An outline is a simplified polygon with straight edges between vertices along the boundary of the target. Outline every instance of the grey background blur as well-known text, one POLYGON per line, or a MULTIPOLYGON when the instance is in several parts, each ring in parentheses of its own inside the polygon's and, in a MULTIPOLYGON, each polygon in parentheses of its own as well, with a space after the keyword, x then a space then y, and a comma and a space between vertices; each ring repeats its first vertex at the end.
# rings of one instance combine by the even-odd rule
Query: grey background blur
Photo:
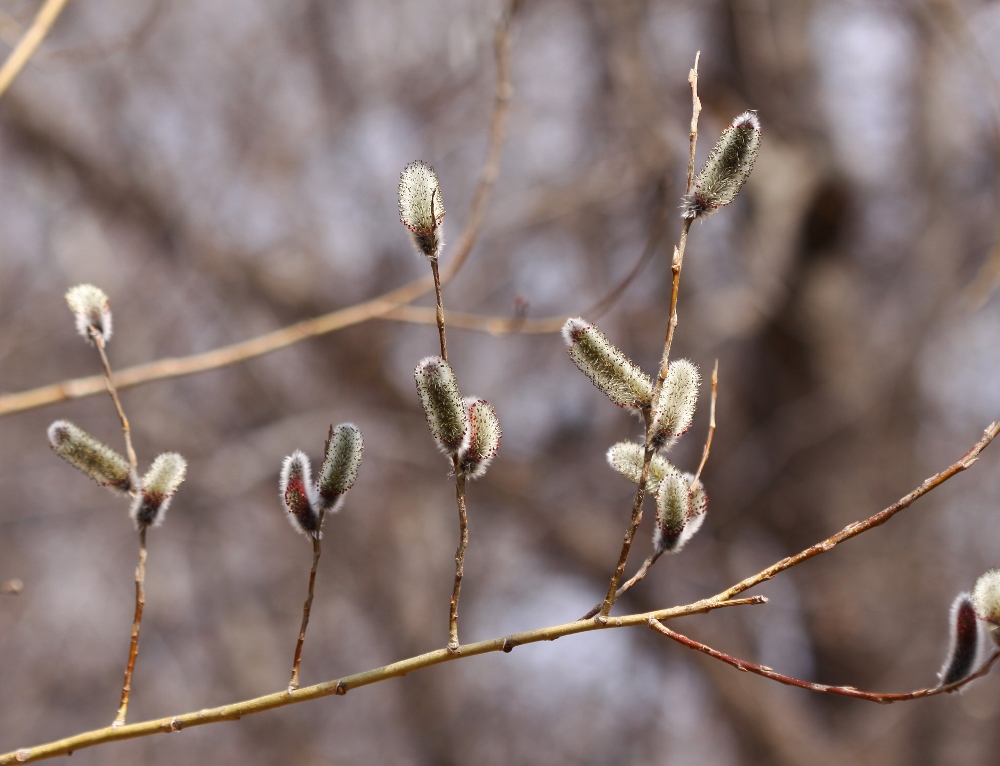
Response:
MULTIPOLYGON (((644 610, 698 599, 885 506, 963 453, 1000 412, 997 285, 999 5, 975 0, 893 2, 761 0, 541 0, 525 3, 512 34, 514 100, 499 184, 476 250, 444 296, 449 308, 509 316, 525 301, 529 316, 581 313, 632 268, 664 205, 671 217, 651 263, 598 324, 647 370, 656 365, 666 324, 670 245, 677 237, 690 112, 686 72, 701 49, 702 157, 734 114, 755 107, 764 126, 763 150, 747 188, 731 208, 694 228, 685 265, 676 351, 708 369, 720 358, 719 431, 704 478, 712 501, 704 528, 682 555, 663 559, 618 610, 644 610)), ((427 272, 397 220, 395 183, 406 162, 425 158, 441 175, 450 237, 457 240, 484 154, 493 87, 492 27, 499 5, 468 0, 187 0, 77 0, 0 107, 0 390, 14 391, 98 371, 96 355, 75 334, 62 296, 69 285, 90 280, 110 293, 116 325, 109 355, 117 367, 210 349, 372 296, 427 272)), ((328 424, 351 420, 365 432, 362 474, 341 515, 328 520, 302 679, 308 685, 445 645, 457 523, 447 465, 428 436, 411 379, 415 361, 437 349, 435 328, 375 321, 224 370, 125 391, 142 466, 162 450, 182 451, 191 469, 163 527, 150 534, 147 608, 129 718, 134 722, 273 692, 286 684, 309 567, 309 545, 283 520, 276 480, 282 457, 299 447, 318 459, 328 424)), ((1000 744, 1000 678, 987 678, 962 695, 887 707, 811 694, 747 676, 640 629, 579 636, 443 666, 351 693, 229 723, 78 752, 72 763, 715 764, 993 764, 1000 744)), ((462 601, 462 636, 467 641, 574 619, 603 594, 628 517, 633 488, 603 464, 606 447, 639 429, 571 366, 558 335, 490 337, 452 329, 449 351, 463 390, 494 402, 505 433, 491 473, 470 487, 471 540, 462 601)), ((124 506, 50 453, 44 428, 62 416, 121 446, 111 402, 102 396, 7 417, 0 424, 0 579, 23 578, 24 594, 0 599, 0 752, 111 723, 117 703, 131 624, 136 538, 124 506)), ((686 619, 674 627, 724 650, 812 680, 899 691, 933 684, 945 648, 949 603, 1000 559, 998 447, 976 466, 886 525, 759 588, 771 604, 686 619)), ((688 471, 696 465, 707 423, 707 388, 694 427, 672 455, 688 471)), ((13 42, 38 4, 4 2, 0 35, 13 42)), ((629 571, 648 553, 651 519, 645 519, 629 571)))

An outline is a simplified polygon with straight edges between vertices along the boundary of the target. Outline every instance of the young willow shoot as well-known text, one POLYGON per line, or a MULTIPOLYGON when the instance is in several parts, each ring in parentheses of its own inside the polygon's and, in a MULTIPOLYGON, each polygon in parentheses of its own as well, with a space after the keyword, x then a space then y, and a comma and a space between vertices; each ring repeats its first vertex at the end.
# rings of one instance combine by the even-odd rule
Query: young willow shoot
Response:
POLYGON ((284 459, 279 480, 280 493, 287 517, 295 530, 311 539, 313 551, 307 594, 303 607, 303 615, 294 655, 288 691, 299 689, 299 672, 303 647, 310 616, 318 565, 321 554, 322 524, 327 513, 336 513, 342 507, 346 494, 356 482, 362 458, 364 446, 361 432, 353 423, 346 423, 330 429, 325 445, 323 462, 318 479, 313 484, 309 458, 301 451, 297 450, 284 459))

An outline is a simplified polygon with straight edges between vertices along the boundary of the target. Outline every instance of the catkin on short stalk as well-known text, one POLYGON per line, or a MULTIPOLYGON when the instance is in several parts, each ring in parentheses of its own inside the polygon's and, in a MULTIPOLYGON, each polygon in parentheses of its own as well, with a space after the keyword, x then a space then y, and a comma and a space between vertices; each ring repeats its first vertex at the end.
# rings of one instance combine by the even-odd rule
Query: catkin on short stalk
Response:
POLYGON ((296 530, 307 536, 319 536, 319 516, 314 487, 311 481, 311 467, 308 457, 302 452, 297 450, 284 459, 280 479, 280 493, 288 515, 289 521, 296 530))
POLYGON ((597 327, 579 318, 569 318, 561 329, 570 356, 579 369, 617 405, 638 410, 649 406, 652 398, 653 385, 651 379, 621 351, 613 345, 597 327))
POLYGON ((651 438, 653 446, 659 449, 672 444, 674 439, 689 429, 693 418, 697 402, 700 378, 697 366, 685 358, 670 362, 651 425, 651 438))
POLYGON ((968 593, 963 593, 958 595, 953 603, 950 614, 950 642, 947 658, 939 674, 941 685, 949 684, 962 680, 972 673, 979 653, 979 628, 973 602, 968 593))
POLYGON ((112 334, 112 317, 108 297, 101 289, 91 284, 81 284, 68 289, 65 298, 75 318, 77 331, 84 339, 93 344, 95 335, 100 337, 105 344, 109 341, 112 334))
POLYGON ((722 134, 693 183, 690 193, 685 197, 682 207, 682 217, 690 219, 706 217, 718 209, 732 202, 751 173, 759 150, 761 138, 761 127, 755 112, 747 111, 735 118, 722 134))
POLYGON ((362 433, 353 423, 345 423, 332 428, 326 443, 324 460, 317 483, 317 487, 321 509, 326 512, 337 512, 346 493, 354 484, 357 479, 364 448, 362 433))
POLYGON ((442 226, 445 210, 438 178, 432 167, 423 161, 416 161, 407 165, 401 173, 399 187, 399 213, 401 221, 411 233, 416 248, 431 260, 437 258, 443 244, 442 226))
POLYGON ((185 478, 187 464, 185 459, 177 453, 165 453, 158 456, 153 462, 143 478, 141 491, 135 498, 130 514, 138 529, 159 526, 163 520, 171 499, 185 478))
POLYGON ((60 420, 52 423, 48 430, 48 437, 51 447, 58 455, 99 484, 114 491, 128 493, 133 487, 134 482, 129 464, 125 458, 113 449, 68 421, 60 420))
POLYGON ((654 532, 653 543, 654 550, 660 553, 667 552, 672 553, 679 552, 700 528, 704 520, 707 507, 707 496, 700 481, 691 486, 694 479, 694 475, 674 470, 666 476, 660 484, 656 495, 657 509, 657 525, 654 532))
POLYGON ((463 401, 467 408, 470 427, 470 436, 468 446, 459 455, 460 470, 470 478, 478 478, 484 475, 499 448, 502 432, 499 420, 492 405, 485 400, 468 397, 463 401))
POLYGON ((468 413, 451 367, 444 359, 438 356, 430 356, 421 360, 416 367, 414 373, 417 388, 431 434, 444 452, 454 455, 460 454, 468 445, 471 436, 469 426, 468 413))
MULTIPOLYGON (((624 441, 612 446, 608 451, 606 456, 610 466, 632 482, 638 484, 641 477, 644 455, 644 447, 640 444, 634 442, 624 441)), ((648 494, 655 496, 659 489, 660 484, 668 474, 678 472, 665 458, 658 454, 653 454, 648 471, 646 489, 648 494)))

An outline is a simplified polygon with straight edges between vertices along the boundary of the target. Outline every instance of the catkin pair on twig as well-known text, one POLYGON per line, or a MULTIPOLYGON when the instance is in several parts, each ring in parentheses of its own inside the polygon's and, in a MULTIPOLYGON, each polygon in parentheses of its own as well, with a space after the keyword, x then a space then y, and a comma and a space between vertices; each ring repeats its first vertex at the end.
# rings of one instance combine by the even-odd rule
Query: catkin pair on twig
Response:
POLYGON ((471 479, 484 475, 499 448, 502 432, 496 412, 488 401, 474 397, 462 397, 450 364, 439 356, 429 356, 419 362, 414 372, 417 389, 430 431, 443 452, 457 458, 458 470, 471 479))
POLYGON ((323 517, 327 513, 334 513, 340 509, 347 492, 356 482, 364 447, 362 433, 354 424, 346 423, 331 429, 326 442, 324 459, 317 482, 312 482, 310 461, 303 451, 296 450, 284 460, 280 480, 280 492, 289 520, 294 528, 302 534, 313 537, 320 537, 323 517))

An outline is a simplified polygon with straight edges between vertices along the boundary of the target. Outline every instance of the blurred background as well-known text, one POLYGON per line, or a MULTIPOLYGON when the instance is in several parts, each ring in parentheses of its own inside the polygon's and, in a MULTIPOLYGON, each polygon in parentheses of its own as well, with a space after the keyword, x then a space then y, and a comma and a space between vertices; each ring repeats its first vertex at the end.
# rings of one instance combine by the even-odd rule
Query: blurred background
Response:
MULTIPOLYGON (((764 127, 763 149, 747 187, 733 206, 691 229, 674 350, 708 371, 719 358, 718 432, 704 478, 711 502, 706 524, 682 555, 664 558, 615 609, 631 613, 703 598, 889 504, 964 453, 1000 411, 1000 198, 1000 4, 973 0, 530 0, 514 19, 511 38, 513 99, 498 185, 473 254, 444 294, 447 308, 495 316, 586 315, 649 371, 659 359, 667 318, 670 252, 679 230, 690 115, 687 72, 700 49, 703 110, 699 163, 734 114, 756 108, 764 127), (650 256, 614 305, 584 313, 630 273, 648 247, 650 256)), ((111 296, 116 331, 108 350, 116 368, 209 350, 366 299, 428 273, 397 220, 396 181, 408 161, 426 159, 441 176, 450 241, 457 243, 486 150, 495 74, 492 39, 501 4, 468 0, 145 0, 72 2, 29 67, 0 103, 0 391, 11 392, 99 372, 97 354, 76 336, 62 295, 71 284, 93 281, 111 296)), ((341 514, 328 520, 301 680, 305 686, 444 646, 458 530, 449 466, 430 440, 413 386, 413 365, 438 347, 435 327, 376 320, 231 367, 123 391, 143 469, 160 450, 184 453, 191 469, 163 527, 149 534, 147 602, 129 721, 169 715, 270 693, 286 686, 308 577, 310 546, 284 520, 276 486, 282 457, 299 447, 318 460, 329 424, 353 420, 366 436, 362 473, 341 514)), ((441 666, 361 690, 228 723, 77 752, 73 764, 275 763, 318 764, 994 764, 1000 743, 1000 678, 986 678, 959 695, 884 707, 776 686, 636 628, 583 635, 441 666)), ((604 595, 629 516, 634 487, 604 465, 607 447, 640 431, 572 366, 559 335, 489 334, 451 329, 448 352, 463 391, 493 401, 505 429, 499 459, 469 491, 471 538, 461 605, 461 637, 467 642, 575 619, 604 595)), ((0 423, 0 581, 22 578, 25 592, 0 599, 0 752, 111 723, 129 644, 137 543, 126 505, 50 453, 44 429, 64 417, 122 448, 112 403, 102 395, 7 416, 0 423)), ((1000 447, 991 447, 978 464, 885 525, 758 588, 771 603, 683 619, 671 627, 728 652, 810 680, 892 692, 933 685, 944 655, 950 601, 999 560, 1000 447)), ((670 455, 686 471, 696 467, 709 418, 706 385, 694 427, 670 455)), ((32 19, 38 2, 0 2, 0 37, 12 45, 32 19)), ((650 551, 649 506, 626 574, 650 551)))

